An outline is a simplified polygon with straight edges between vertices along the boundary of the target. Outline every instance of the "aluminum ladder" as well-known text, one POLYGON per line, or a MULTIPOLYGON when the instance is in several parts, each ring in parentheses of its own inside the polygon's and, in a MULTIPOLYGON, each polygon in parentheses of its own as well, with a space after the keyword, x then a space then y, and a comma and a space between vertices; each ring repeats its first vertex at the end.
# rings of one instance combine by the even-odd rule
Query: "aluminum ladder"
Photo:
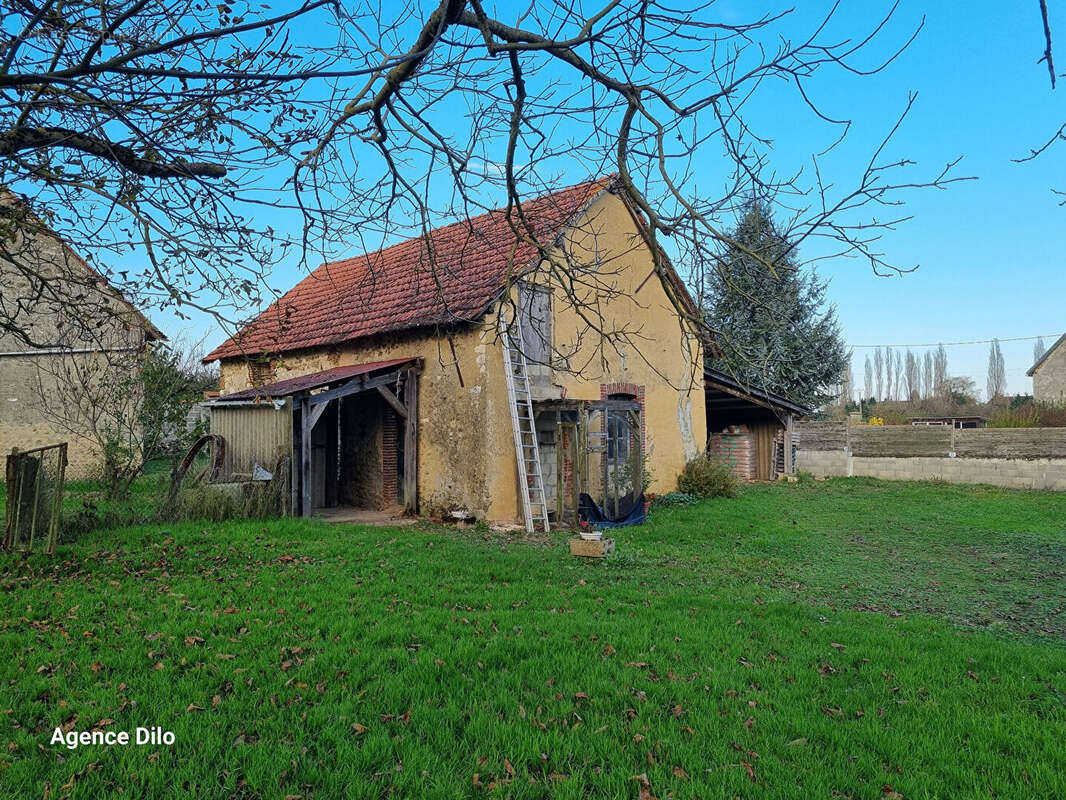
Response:
POLYGON ((501 308, 499 320, 503 351, 509 406, 520 486, 519 491, 526 530, 530 533, 534 532, 536 524, 540 524, 544 532, 550 531, 542 470, 535 426, 527 361, 521 344, 523 340, 520 315, 516 315, 512 323, 508 324, 506 315, 501 308))

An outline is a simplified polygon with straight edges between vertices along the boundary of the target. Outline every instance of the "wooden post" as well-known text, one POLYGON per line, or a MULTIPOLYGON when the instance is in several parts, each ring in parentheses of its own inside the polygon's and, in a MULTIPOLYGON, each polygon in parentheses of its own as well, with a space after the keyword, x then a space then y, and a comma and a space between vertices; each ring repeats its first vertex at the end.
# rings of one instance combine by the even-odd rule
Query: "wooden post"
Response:
POLYGON ((38 456, 37 461, 37 469, 34 483, 33 504, 31 516, 30 535, 28 549, 32 551, 36 533, 36 527, 40 495, 40 491, 44 462, 44 454, 38 456))
POLYGON ((67 462, 67 450, 68 446, 65 442, 60 445, 58 477, 53 504, 53 509, 49 528, 48 555, 54 555, 57 543, 59 524, 62 512, 62 503, 67 462))
POLYGON ((304 517, 310 517, 312 512, 311 463, 311 442, 312 430, 311 407, 309 399, 305 397, 302 401, 301 406, 300 478, 301 500, 301 508, 300 515, 304 517))
POLYGON ((294 418, 296 405, 293 397, 286 400, 290 405, 289 423, 292 429, 291 434, 289 456, 289 463, 290 499, 288 509, 288 516, 300 516, 299 499, 301 464, 301 458, 295 447, 295 431, 294 418))
POLYGON ((404 397, 406 414, 404 418, 404 498, 406 511, 410 513, 418 513, 418 486, 417 481, 418 465, 418 391, 419 369, 407 369, 404 385, 404 397))
POLYGON ((3 548, 14 550, 15 523, 17 503, 17 474, 18 450, 16 446, 6 458, 6 473, 5 480, 6 502, 6 520, 4 536, 2 542, 3 548))
POLYGON ((783 440, 784 460, 784 473, 787 475, 793 473, 794 468, 792 454, 793 415, 790 412, 787 417, 783 440))

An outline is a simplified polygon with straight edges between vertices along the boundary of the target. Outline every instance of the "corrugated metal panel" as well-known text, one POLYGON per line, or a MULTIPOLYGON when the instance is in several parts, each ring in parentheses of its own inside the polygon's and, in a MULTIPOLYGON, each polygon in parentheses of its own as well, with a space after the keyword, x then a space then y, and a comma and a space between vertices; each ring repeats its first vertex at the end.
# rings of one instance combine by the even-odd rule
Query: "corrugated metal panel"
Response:
POLYGON ((270 403, 254 405, 211 407, 211 432, 221 435, 226 441, 226 454, 220 479, 224 481, 250 477, 256 462, 268 470, 274 470, 282 456, 291 456, 293 440, 292 409, 291 400, 286 398, 279 408, 270 403))

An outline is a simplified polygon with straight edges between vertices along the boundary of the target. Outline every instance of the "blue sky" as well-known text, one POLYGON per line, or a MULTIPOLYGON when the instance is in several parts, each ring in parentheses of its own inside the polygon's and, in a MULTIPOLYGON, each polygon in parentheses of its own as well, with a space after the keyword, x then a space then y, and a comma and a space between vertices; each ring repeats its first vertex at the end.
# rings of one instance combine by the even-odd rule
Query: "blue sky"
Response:
MULTIPOLYGON (((865 266, 845 259, 822 263, 821 272, 832 280, 830 292, 850 345, 968 341, 1066 332, 1066 211, 1049 189, 1066 187, 1066 144, 1025 165, 1010 162, 1050 137, 1066 117, 1066 80, 1053 93, 1045 66, 1035 63, 1043 48, 1037 2, 976 2, 965 4, 901 3, 896 29, 915 23, 926 13, 926 25, 910 48, 881 75, 863 79, 861 92, 850 79, 838 82, 844 107, 870 134, 905 102, 908 90, 919 94, 898 140, 907 156, 932 169, 961 155, 960 174, 977 176, 979 180, 956 184, 946 191, 918 191, 908 197, 906 211, 915 217, 886 239, 883 247, 895 264, 919 266, 917 271, 900 277, 878 278, 865 266)), ((950 372, 970 375, 984 388, 989 345, 948 347, 950 372)), ((1032 342, 1003 343, 1009 390, 1029 393, 1032 381, 1023 374, 1032 361, 1032 342)), ((861 382, 865 349, 856 349, 855 376, 861 382)))
MULTIPOLYGON (((891 263, 919 269, 902 277, 878 277, 857 258, 822 261, 818 270, 831 280, 830 292, 849 345, 912 344, 1050 335, 1047 344, 1066 329, 1066 212, 1050 188, 1066 188, 1066 142, 1034 162, 1018 165, 1010 161, 1046 140, 1066 118, 1066 79, 1052 92, 1044 65, 1035 63, 1043 47, 1037 0, 1011 2, 927 3, 904 0, 876 46, 885 54, 897 48, 925 16, 925 27, 904 54, 879 75, 861 78, 830 70, 812 83, 814 97, 826 110, 854 121, 848 142, 824 164, 830 179, 846 182, 899 115, 912 91, 918 99, 894 142, 893 154, 914 160, 925 174, 935 174, 947 161, 963 157, 956 174, 979 178, 944 190, 912 191, 900 213, 915 217, 884 237, 881 248, 891 263)), ((772 160, 781 173, 809 163, 811 154, 824 148, 828 131, 805 114, 800 125, 791 122, 792 101, 771 87, 752 105, 751 120, 774 138, 772 160)), ((833 28, 852 35, 875 24, 889 4, 870 0, 843 4, 833 28)), ((988 344, 948 347, 950 373, 970 375, 984 388, 988 344)), ((1031 364, 1032 341, 1003 343, 1010 392, 1032 391, 1024 370, 1031 364)), ((827 4, 807 1, 783 27, 786 32, 809 29, 827 4)), ((296 268, 277 270, 270 282, 284 292, 303 276, 296 268)), ((715 7, 724 16, 741 13, 750 20, 752 4, 729 1, 715 7)), ((213 346, 223 338, 222 332, 198 321, 192 326, 213 346)), ((1051 13, 1061 15, 1061 39, 1066 42, 1066 6, 1052 4, 1051 13)), ((855 349, 855 375, 861 383, 865 349, 855 349)), ((819 256, 824 245, 807 242, 801 256, 819 256)), ((164 317, 158 321, 170 333, 182 325, 164 317)), ((767 3, 767 11, 786 7, 767 3)))

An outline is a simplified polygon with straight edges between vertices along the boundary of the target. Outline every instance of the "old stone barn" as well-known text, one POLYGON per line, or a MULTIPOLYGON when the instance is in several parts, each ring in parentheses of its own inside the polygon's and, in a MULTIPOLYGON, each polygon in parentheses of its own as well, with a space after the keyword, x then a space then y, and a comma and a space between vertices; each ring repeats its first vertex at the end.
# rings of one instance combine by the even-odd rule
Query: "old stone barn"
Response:
POLYGON ((0 191, 4 222, 12 231, 3 244, 0 259, 0 302, 12 322, 0 334, 0 452, 8 454, 14 447, 22 451, 68 442, 69 477, 96 478, 104 469, 104 455, 93 425, 131 426, 135 423, 121 415, 133 412, 133 406, 103 409, 88 408, 103 385, 123 385, 150 344, 166 337, 113 286, 42 222, 21 208, 21 201, 9 192, 0 191))
POLYGON ((703 347, 695 320, 699 312, 669 263, 657 270, 639 215, 605 177, 524 203, 524 228, 516 233, 514 215, 493 211, 372 253, 322 265, 205 359, 220 361, 221 395, 212 408, 212 428, 228 439, 227 473, 249 477, 255 469, 291 469, 293 509, 305 515, 336 507, 407 509, 509 523, 574 519, 581 493, 588 493, 613 513, 624 514, 644 490, 671 491, 685 462, 704 449, 706 441, 703 347))

